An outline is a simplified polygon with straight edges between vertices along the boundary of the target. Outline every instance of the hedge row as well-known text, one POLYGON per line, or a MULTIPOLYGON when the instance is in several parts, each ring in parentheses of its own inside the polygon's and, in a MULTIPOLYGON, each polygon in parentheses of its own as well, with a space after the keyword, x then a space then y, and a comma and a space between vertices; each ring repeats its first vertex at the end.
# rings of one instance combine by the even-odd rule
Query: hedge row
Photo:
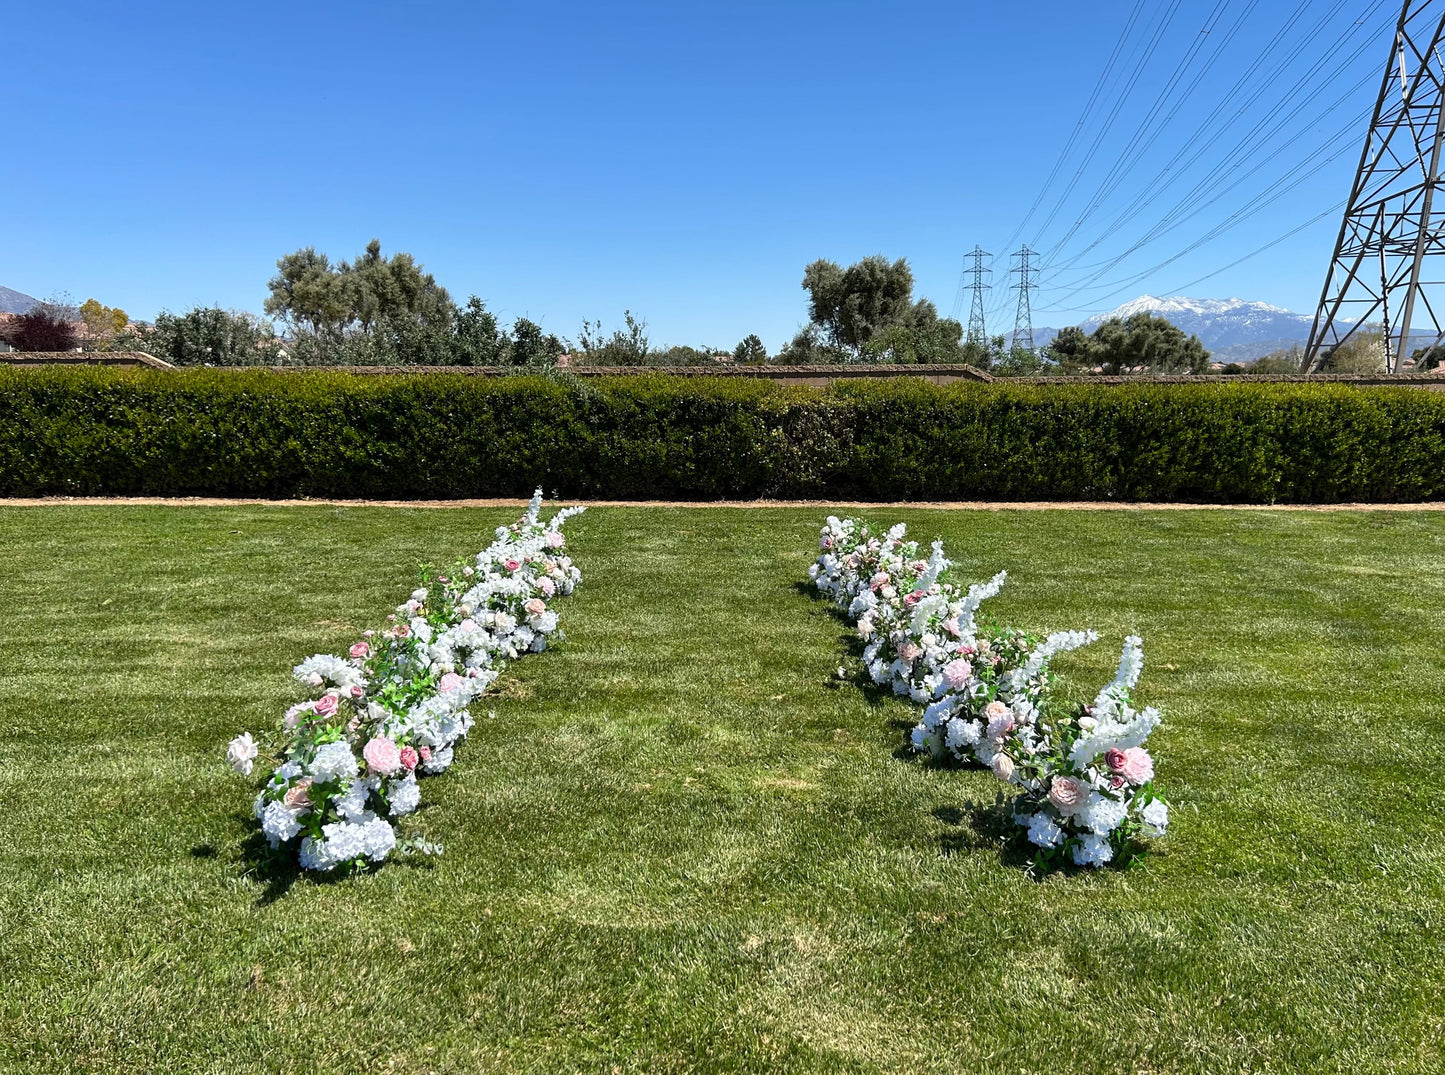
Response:
POLYGON ((1060 499, 1249 502, 1421 501, 1445 498, 1445 396, 1416 389, 1301 385, 1039 386, 860 381, 818 392, 741 379, 511 377, 499 379, 204 370, 177 372, 93 369, 0 370, 0 495, 103 494, 437 498, 526 495, 538 485, 565 497, 656 498, 1060 499))

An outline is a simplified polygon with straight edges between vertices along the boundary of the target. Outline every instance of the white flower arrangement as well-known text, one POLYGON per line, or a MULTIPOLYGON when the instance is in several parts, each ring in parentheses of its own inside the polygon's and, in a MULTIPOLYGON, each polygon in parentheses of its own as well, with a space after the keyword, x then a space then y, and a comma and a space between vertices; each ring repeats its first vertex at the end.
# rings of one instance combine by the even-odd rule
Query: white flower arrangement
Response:
MULTIPOLYGON (((420 806, 419 777, 444 772, 453 761, 455 746, 473 726, 468 706, 496 680, 508 660, 543 651, 561 634, 552 601, 573 592, 582 575, 566 554, 562 525, 584 508, 564 508, 545 523, 539 519, 543 493, 539 489, 519 522, 496 530, 495 540, 470 563, 460 563, 443 576, 424 569, 423 582, 377 631, 366 631, 344 657, 316 654, 294 667, 293 677, 313 696, 287 710, 281 722, 281 759, 255 801, 254 813, 271 848, 293 845, 302 868, 322 871, 383 861, 397 849, 435 855, 441 848, 416 836, 398 837, 395 824, 420 806)), ((250 776, 260 748, 248 732, 229 743, 226 762, 242 776, 250 776)))
POLYGON ((1062 631, 1041 639, 1016 629, 980 624, 975 616, 982 602, 997 594, 1006 580, 1006 572, 963 590, 945 577, 951 565, 937 540, 925 560, 900 523, 880 535, 859 520, 829 517, 820 534, 820 554, 808 573, 816 586, 856 623, 868 677, 925 707, 910 740, 918 752, 986 765, 1001 780, 1022 789, 1013 816, 1037 849, 1035 863, 1045 869, 1069 861, 1081 866, 1102 866, 1140 836, 1164 835, 1169 807, 1153 785, 1153 761, 1143 744, 1161 719, 1157 709, 1134 710, 1129 696, 1144 666, 1141 639, 1127 638, 1116 675, 1090 705, 1068 708, 1052 699, 1051 659, 1098 640, 1094 631, 1062 631))

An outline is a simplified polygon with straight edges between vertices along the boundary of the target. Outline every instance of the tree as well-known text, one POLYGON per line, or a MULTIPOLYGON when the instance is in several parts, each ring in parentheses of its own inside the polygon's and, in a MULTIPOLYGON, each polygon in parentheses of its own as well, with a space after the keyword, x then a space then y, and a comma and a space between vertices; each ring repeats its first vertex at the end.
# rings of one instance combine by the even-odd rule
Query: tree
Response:
POLYGON ((579 346, 586 364, 605 366, 623 366, 646 365, 651 351, 650 342, 646 334, 646 322, 639 320, 627 309, 624 313, 625 329, 617 329, 608 337, 603 335, 600 320, 595 322, 584 321, 579 336, 579 346))
POLYGON ((1167 373, 1203 373, 1208 367, 1208 353, 1195 335, 1186 336, 1183 331, 1164 318, 1147 313, 1136 313, 1127 319, 1111 318, 1096 329, 1091 340, 1094 355, 1106 374, 1140 372, 1167 373))
POLYGON ((77 344, 79 315, 75 307, 63 300, 52 300, 36 304, 26 312, 10 316, 3 329, 4 339, 17 350, 23 352, 63 352, 75 350, 77 344))
POLYGON ((277 260, 277 274, 267 283, 270 293, 263 306, 265 313, 280 317, 290 325, 308 329, 315 334, 338 334, 352 317, 353 303, 342 282, 339 274, 332 266, 328 258, 310 246, 277 260))
POLYGON ((1361 325, 1350 337, 1329 352, 1321 365, 1321 372, 1344 374, 1367 375, 1383 372, 1385 367, 1385 345, 1383 328, 1379 325, 1361 325))
POLYGON ((733 353, 734 360, 739 364, 749 364, 760 365, 766 363, 768 357, 766 348, 758 336, 754 334, 749 334, 738 344, 733 353))
POLYGON ((555 335, 545 333, 540 326, 525 318, 517 318, 512 327, 512 338, 507 353, 507 364, 515 366, 555 366, 560 355, 566 352, 566 343, 555 335))
POLYGON ((1301 372, 1303 357, 1303 348, 1297 344, 1289 348, 1274 351, 1260 357, 1243 370, 1247 373, 1261 375, 1297 374, 1301 372))
POLYGON ((249 313, 212 307, 197 307, 183 314, 160 313, 142 348, 154 356, 177 365, 274 365, 280 361, 281 343, 270 323, 249 313))
POLYGON ((398 253, 389 258, 383 257, 379 240, 373 239, 353 264, 342 260, 333 267, 328 257, 309 246, 277 260, 277 274, 268 283, 270 293, 265 302, 264 311, 319 336, 335 337, 353 328, 368 338, 379 333, 410 338, 417 335, 412 326, 419 325, 428 330, 449 332, 456 310, 448 292, 407 253, 398 253))
POLYGON ((106 307, 93 297, 81 304, 78 311, 89 335, 96 337, 107 337, 124 329, 130 320, 122 309, 106 307))
POLYGON ((1062 372, 1072 374, 1091 368, 1096 364, 1094 340, 1079 326, 1070 326, 1061 329, 1045 350, 1049 359, 1058 364, 1062 372))
POLYGON ((1411 356, 1414 363, 1414 368, 1418 371, 1434 370, 1445 364, 1445 346, 1437 343, 1424 348, 1417 349, 1411 356))
POLYGON ((843 269, 837 263, 820 258, 806 266, 802 286, 809 294, 810 335, 796 337, 789 352, 817 351, 819 344, 838 353, 835 358, 896 362, 957 362, 962 329, 958 322, 939 318, 936 307, 928 299, 913 300, 913 276, 905 258, 890 263, 887 258, 876 254, 843 269))
POLYGON ((505 365, 509 341, 505 333, 501 331, 496 317, 486 309, 485 304, 474 294, 457 313, 454 323, 454 362, 459 365, 478 366, 505 365))

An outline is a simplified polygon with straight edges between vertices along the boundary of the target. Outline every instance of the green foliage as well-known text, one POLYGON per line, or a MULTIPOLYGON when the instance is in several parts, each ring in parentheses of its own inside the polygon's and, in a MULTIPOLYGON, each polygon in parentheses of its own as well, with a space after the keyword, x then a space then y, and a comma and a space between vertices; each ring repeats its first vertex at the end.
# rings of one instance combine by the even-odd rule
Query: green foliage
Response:
POLYGON ((1090 353, 1106 374, 1147 372, 1157 374, 1200 373, 1207 371, 1209 355, 1196 336, 1188 336, 1165 318, 1141 311, 1126 319, 1112 318, 1100 325, 1093 335, 1090 353))
POLYGON ((125 328, 129 322, 129 318, 123 309, 107 307, 94 298, 89 298, 79 306, 78 311, 89 335, 97 337, 107 337, 125 328))
POLYGON ((863 380, 816 392, 744 378, 676 378, 659 374, 605 379, 538 377, 357 376, 343 373, 196 370, 175 372, 43 369, 0 371, 0 494, 181 494, 443 498, 526 494, 539 484, 562 495, 631 498, 829 497, 866 499, 1038 499, 1286 503, 1434 500, 1445 496, 1445 397, 1419 390, 1321 385, 985 385, 863 380))
POLYGON ((1046 349, 1047 356, 1059 366, 1062 373, 1073 374, 1091 368, 1093 364, 1093 341, 1083 329, 1077 326, 1067 326, 1059 331, 1046 349))
POLYGON ((1242 367, 1242 372, 1256 374, 1298 374, 1302 372, 1303 348, 1298 345, 1289 348, 1275 351, 1261 357, 1247 366, 1242 367))
POLYGON ((610 337, 603 334, 600 321, 590 322, 584 320, 579 335, 579 345, 582 361, 589 365, 610 366, 638 366, 650 364, 651 347, 646 332, 646 322, 638 319, 627 309, 624 313, 625 328, 614 330, 610 337))
POLYGON ((733 357, 736 363, 742 365, 765 364, 768 358, 766 347, 756 334, 749 334, 738 344, 733 353, 733 357))
POLYGON ((407 252, 383 258, 379 241, 374 238, 353 265, 343 260, 333 268, 328 258, 309 246, 277 261, 278 272, 269 282, 270 294, 265 303, 265 311, 318 334, 336 334, 356 325, 367 336, 385 322, 409 320, 426 325, 448 324, 455 310, 448 294, 407 252))
POLYGON ((1420 348, 1413 352, 1411 356, 1417 371, 1425 371, 1437 369, 1445 364, 1445 345, 1434 344, 1425 348, 1420 348))
POLYGON ((1145 373, 1156 374, 1200 373, 1207 372, 1209 355, 1196 336, 1188 336, 1165 318, 1142 312, 1124 319, 1112 318, 1104 322, 1089 336, 1076 326, 1062 329, 1046 350, 1046 358, 1058 364, 1063 373, 1074 373, 1097 368, 1110 375, 1145 373))
POLYGON ((152 328, 117 333, 108 343, 111 350, 140 350, 176 365, 274 365, 281 361, 281 344, 269 322, 248 313, 217 308, 198 307, 184 314, 159 313, 152 328))
POLYGON ((958 362, 963 328, 957 321, 939 318, 934 304, 927 299, 913 300, 913 276, 905 258, 890 262, 880 254, 865 258, 843 270, 837 263, 820 258, 806 267, 802 285, 809 294, 810 325, 788 346, 788 364, 812 364, 819 361, 859 361, 877 363, 958 362))
POLYGON ((1346 340, 1329 351, 1320 366, 1321 372, 1362 375, 1381 373, 1385 367, 1385 346, 1383 328, 1378 325, 1365 325, 1353 332, 1346 340))

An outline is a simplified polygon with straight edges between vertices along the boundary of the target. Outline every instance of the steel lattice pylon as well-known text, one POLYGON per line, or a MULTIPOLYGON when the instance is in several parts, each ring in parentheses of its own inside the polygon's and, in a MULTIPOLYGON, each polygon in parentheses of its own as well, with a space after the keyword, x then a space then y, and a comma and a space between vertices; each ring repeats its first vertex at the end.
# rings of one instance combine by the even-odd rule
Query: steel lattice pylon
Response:
POLYGON ((1015 325, 1010 349, 1016 350, 1020 348, 1029 352, 1034 352, 1033 332, 1031 321, 1031 310, 1030 291, 1039 287, 1031 278, 1039 270, 1030 264, 1030 259, 1038 253, 1026 245, 1012 256, 1018 260, 1018 264, 1009 272, 1018 274, 1020 283, 1010 286, 1019 291, 1015 325))
POLYGON ((972 299, 966 339, 968 343, 985 349, 988 345, 984 314, 984 291, 991 289, 991 285, 984 282, 984 276, 992 274, 992 269, 984 265, 984 259, 993 257, 990 253, 985 252, 976 244, 974 249, 968 256, 972 261, 972 267, 965 269, 965 275, 973 276, 973 282, 968 286, 972 293, 972 299))
POLYGON ((1445 14, 1441 0, 1405 0, 1378 97, 1301 367, 1307 373, 1367 322, 1383 325, 1386 370, 1394 374, 1411 352, 1411 335, 1437 342, 1442 336, 1442 323, 1428 297, 1429 288, 1445 284, 1445 220, 1435 202, 1445 130, 1445 39, 1445 14))

